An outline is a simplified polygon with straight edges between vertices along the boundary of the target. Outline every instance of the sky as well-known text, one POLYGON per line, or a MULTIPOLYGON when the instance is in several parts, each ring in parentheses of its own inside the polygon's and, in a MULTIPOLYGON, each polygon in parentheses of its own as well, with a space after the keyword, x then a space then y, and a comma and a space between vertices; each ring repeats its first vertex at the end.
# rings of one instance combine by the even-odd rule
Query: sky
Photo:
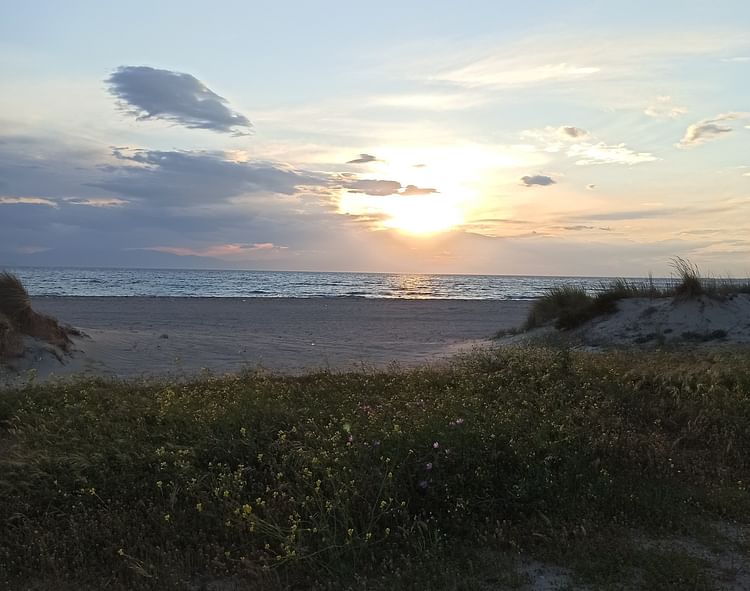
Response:
POLYGON ((669 275, 672 256, 688 258, 709 275, 750 277, 750 3, 744 1, 505 1, 255 2, 70 2, 13 2, 3 7, 0 31, 0 266, 28 265, 603 276, 669 275))

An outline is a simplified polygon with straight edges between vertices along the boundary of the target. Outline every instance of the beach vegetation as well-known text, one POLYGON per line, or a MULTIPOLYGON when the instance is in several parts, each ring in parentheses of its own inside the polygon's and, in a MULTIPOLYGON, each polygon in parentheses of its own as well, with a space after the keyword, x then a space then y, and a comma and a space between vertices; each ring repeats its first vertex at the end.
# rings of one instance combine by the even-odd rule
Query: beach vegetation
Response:
POLYGON ((565 349, 510 348, 474 353, 431 368, 279 376, 256 370, 242 375, 163 382, 121 382, 91 379, 25 385, 0 391, 0 589, 112 589, 376 589, 452 590, 517 588, 528 581, 527 561, 549 564, 570 573, 569 588, 712 589, 716 566, 678 546, 647 549, 642 540, 691 537, 741 553, 748 549, 726 538, 713 524, 726 522, 736 528, 750 527, 750 351, 584 353, 565 349))
POLYGON ((0 276, 0 362, 19 356, 23 353, 23 335, 39 339, 66 351, 72 343, 68 334, 74 331, 63 326, 53 317, 38 313, 33 310, 28 293, 18 277, 10 273, 2 272, 0 276))
POLYGON ((659 286, 650 275, 647 280, 637 280, 618 278, 603 284, 592 294, 581 286, 571 285, 554 286, 533 302, 524 324, 524 329, 528 330, 549 324, 560 330, 567 330, 579 327, 595 318, 611 314, 617 311, 617 302, 628 298, 671 298, 676 301, 682 301, 704 296, 721 299, 740 293, 750 294, 750 281, 727 278, 710 278, 702 277, 696 264, 679 257, 674 257, 671 264, 675 272, 674 281, 659 286))

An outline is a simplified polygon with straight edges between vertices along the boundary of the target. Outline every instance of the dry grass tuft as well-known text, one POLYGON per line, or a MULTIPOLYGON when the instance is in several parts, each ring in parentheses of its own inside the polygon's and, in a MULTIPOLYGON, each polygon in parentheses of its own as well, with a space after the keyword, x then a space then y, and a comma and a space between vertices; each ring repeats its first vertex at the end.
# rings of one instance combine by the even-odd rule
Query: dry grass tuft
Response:
POLYGON ((680 257, 672 257, 671 264, 681 282, 675 287, 674 294, 676 299, 688 299, 700 296, 706 292, 699 270, 697 265, 680 257))
POLYGON ((23 343, 21 335, 6 316, 0 313, 0 361, 6 360, 21 356, 23 352, 23 343))
POLYGON ((17 325, 23 316, 33 313, 28 293, 21 282, 15 275, 6 272, 0 273, 0 312, 17 325))
POLYGON ((13 274, 2 272, 0 276, 0 359, 6 359, 19 356, 23 353, 22 335, 27 335, 44 341, 66 351, 72 343, 68 335, 69 331, 60 325, 57 320, 52 317, 35 312, 32 308, 29 296, 21 281, 13 274))

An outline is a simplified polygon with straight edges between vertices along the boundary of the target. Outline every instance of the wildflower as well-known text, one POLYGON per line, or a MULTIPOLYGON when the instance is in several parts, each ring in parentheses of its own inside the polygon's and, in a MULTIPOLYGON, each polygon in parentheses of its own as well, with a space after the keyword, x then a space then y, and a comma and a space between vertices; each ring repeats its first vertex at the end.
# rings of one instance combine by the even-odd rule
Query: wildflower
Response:
POLYGON ((350 527, 347 531, 347 535, 350 537, 352 537, 354 530, 351 528, 350 527))
POLYGON ((430 470, 432 470, 433 466, 432 462, 429 462, 425 464, 425 469, 429 471, 430 470))
POLYGON ((242 508, 242 511, 244 515, 249 515, 252 513, 252 509, 251 505, 247 504, 244 504, 242 508))
POLYGON ((161 480, 157 480, 159 481, 156 481, 156 486, 161 489, 163 485, 163 482, 161 480))
POLYGON ((426 490, 428 487, 428 482, 425 480, 423 480, 419 482, 419 488, 423 490, 426 490))
POLYGON ((240 435, 245 438, 247 431, 245 427, 241 427, 240 430, 240 435))
POLYGON ((389 527, 386 527, 384 531, 386 536, 389 536, 391 531, 389 527))
POLYGON ((464 423, 464 419, 462 418, 457 418, 455 421, 456 425, 460 425, 464 423))
POLYGON ((349 434, 347 438, 347 445, 351 445, 353 441, 353 435, 349 434))
POLYGON ((202 512, 203 508, 202 503, 198 502, 195 507, 198 512, 202 512))
POLYGON ((439 447, 439 442, 435 441, 432 445, 433 449, 438 449, 439 447))
POLYGON ((171 520, 171 515, 168 513, 167 512, 164 516, 164 521, 166 522, 170 522, 171 520))
POLYGON ((124 556, 125 553, 123 548, 119 548, 117 552, 119 556, 124 556))

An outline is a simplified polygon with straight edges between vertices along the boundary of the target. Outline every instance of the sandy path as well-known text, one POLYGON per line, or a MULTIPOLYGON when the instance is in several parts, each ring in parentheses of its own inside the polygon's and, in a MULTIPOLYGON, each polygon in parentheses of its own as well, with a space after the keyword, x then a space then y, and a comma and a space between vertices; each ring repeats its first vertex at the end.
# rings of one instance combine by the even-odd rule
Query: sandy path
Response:
POLYGON ((402 365, 411 365, 441 358, 490 337, 499 329, 517 326, 522 322, 530 304, 522 301, 471 300, 383 300, 347 298, 289 299, 89 297, 43 297, 32 300, 34 307, 86 332, 91 338, 75 341, 81 351, 64 367, 55 362, 38 367, 40 377, 52 372, 59 375, 83 371, 127 377, 178 372, 194 372, 206 368, 219 373, 261 366, 272 370, 295 371, 307 368, 349 369, 359 365, 382 366, 395 361, 402 365))

